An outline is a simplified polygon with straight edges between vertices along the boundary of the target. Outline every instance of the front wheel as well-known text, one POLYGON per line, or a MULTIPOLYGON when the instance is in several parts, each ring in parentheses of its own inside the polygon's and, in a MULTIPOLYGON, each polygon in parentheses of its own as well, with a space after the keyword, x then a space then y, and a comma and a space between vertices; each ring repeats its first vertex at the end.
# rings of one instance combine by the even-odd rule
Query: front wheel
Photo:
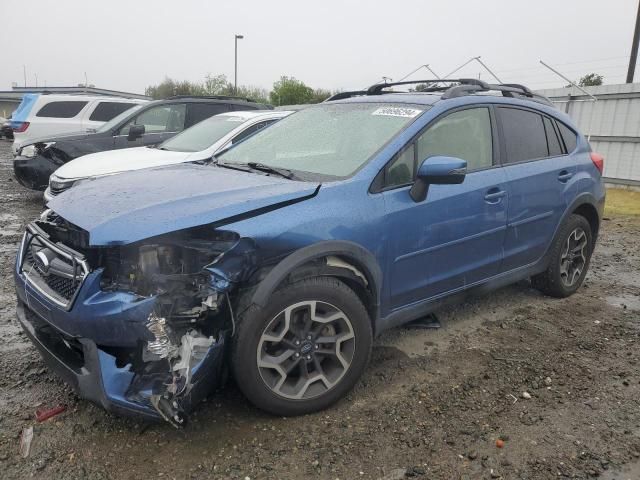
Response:
POLYGON ((559 298, 567 297, 575 293, 582 284, 587 272, 593 249, 593 237, 589 222, 583 216, 571 214, 562 226, 551 248, 551 257, 547 271, 532 277, 532 285, 545 294, 559 298))
POLYGON ((234 341, 231 360, 236 383, 248 399, 259 408, 276 415, 291 416, 314 412, 326 408, 346 394, 355 384, 365 369, 369 359, 372 345, 372 332, 370 319, 359 297, 341 281, 330 277, 316 277, 285 286, 272 295, 269 305, 262 309, 252 306, 241 316, 234 341))

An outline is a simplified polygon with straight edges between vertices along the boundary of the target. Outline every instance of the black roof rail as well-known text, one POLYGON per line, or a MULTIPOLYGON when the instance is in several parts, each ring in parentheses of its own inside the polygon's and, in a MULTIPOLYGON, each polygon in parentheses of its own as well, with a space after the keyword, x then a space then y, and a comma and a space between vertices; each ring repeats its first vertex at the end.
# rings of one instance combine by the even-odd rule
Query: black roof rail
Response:
POLYGON ((190 98, 197 99, 204 99, 225 100, 234 100, 250 102, 254 102, 254 100, 248 98, 235 96, 215 95, 175 95, 170 97, 166 98, 167 100, 180 99, 190 98))
POLYGON ((361 91, 351 91, 339 92, 334 94, 325 100, 323 101, 327 102, 330 101, 337 100, 359 96, 367 95, 367 91, 363 90, 359 90, 361 91))

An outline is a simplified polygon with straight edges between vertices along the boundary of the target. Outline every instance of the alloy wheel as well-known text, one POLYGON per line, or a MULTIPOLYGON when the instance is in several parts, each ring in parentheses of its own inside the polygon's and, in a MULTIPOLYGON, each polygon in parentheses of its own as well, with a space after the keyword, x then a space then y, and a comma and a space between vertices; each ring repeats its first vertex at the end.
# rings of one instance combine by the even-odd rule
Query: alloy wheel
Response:
POLYGON ((585 267, 587 261, 585 249, 587 248, 588 240, 586 233, 582 228, 575 228, 569 235, 566 241, 560 260, 560 277, 563 283, 567 287, 572 287, 580 277, 585 267))
POLYGON ((326 302, 312 300, 297 303, 289 306, 276 315, 267 325, 261 335, 257 349, 257 363, 261 378, 269 389, 277 395, 288 399, 305 400, 324 394, 338 384, 350 367, 355 355, 355 337, 352 323, 342 310, 326 302))

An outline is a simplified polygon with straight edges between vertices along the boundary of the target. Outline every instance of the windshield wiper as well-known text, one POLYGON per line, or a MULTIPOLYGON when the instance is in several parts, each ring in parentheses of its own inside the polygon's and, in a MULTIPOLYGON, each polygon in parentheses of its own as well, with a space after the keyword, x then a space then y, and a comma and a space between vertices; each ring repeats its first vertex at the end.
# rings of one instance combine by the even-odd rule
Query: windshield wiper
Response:
POLYGON ((274 174, 283 178, 293 180, 297 179, 296 175, 291 170, 284 168, 270 166, 262 163, 254 162, 241 163, 237 162, 232 162, 228 163, 217 160, 214 155, 213 165, 246 172, 254 171, 258 171, 271 174, 274 174))
POLYGON ((278 167, 273 167, 262 163, 252 162, 248 162, 247 165, 252 169, 262 171, 266 173, 272 173, 287 179, 293 179, 296 175, 289 169, 278 167))

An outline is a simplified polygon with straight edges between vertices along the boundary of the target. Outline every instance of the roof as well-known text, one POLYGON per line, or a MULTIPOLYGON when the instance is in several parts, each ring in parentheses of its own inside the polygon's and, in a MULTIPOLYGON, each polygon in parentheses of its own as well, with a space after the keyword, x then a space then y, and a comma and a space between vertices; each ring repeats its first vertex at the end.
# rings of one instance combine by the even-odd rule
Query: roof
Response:
POLYGON ((11 93, 18 93, 20 96, 25 93, 47 93, 70 94, 88 94, 104 96, 115 96, 125 98, 129 98, 145 100, 151 100, 151 97, 141 94, 113 90, 93 87, 75 86, 66 86, 26 87, 13 86, 11 91, 0 92, 0 94, 11 93))
POLYGON ((402 92, 395 92, 393 93, 386 93, 378 95, 369 95, 357 96, 339 100, 332 101, 332 103, 400 103, 413 104, 432 105, 441 100, 442 94, 424 93, 412 92, 408 93, 402 92))
POLYGON ((116 101, 126 103, 137 104, 147 102, 147 100, 131 98, 111 96, 97 95, 73 94, 53 94, 49 95, 43 95, 40 97, 52 101, 75 101, 73 100, 92 101, 96 100, 105 101, 116 101))

